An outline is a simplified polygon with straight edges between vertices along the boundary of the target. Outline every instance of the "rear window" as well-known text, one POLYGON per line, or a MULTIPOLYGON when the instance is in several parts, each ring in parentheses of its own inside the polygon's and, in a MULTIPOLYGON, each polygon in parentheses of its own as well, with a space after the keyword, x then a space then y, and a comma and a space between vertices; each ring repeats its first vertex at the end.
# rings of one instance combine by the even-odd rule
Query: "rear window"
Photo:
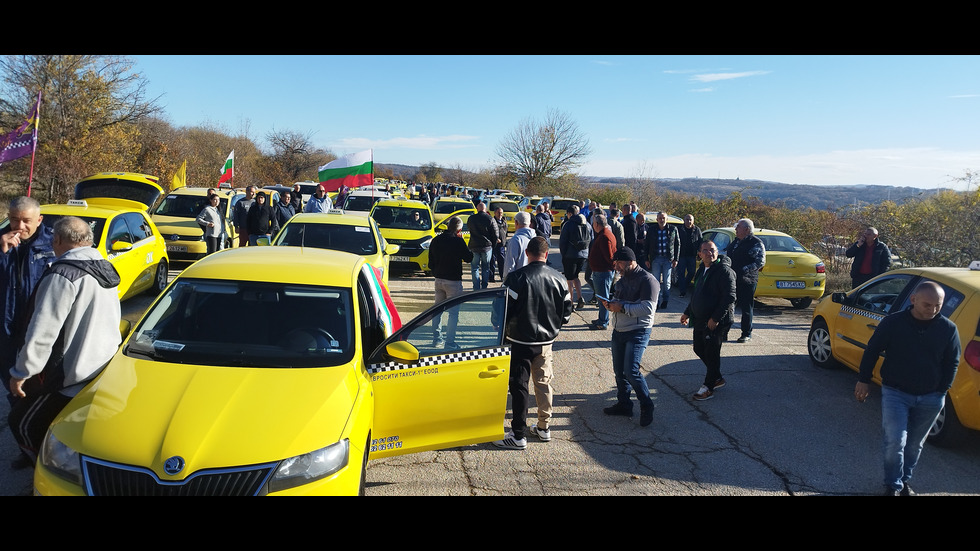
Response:
POLYGON ((497 208, 501 208, 505 212, 520 212, 520 207, 516 203, 508 202, 490 202, 489 209, 494 212, 497 208))
POLYGON ((758 235, 757 237, 761 240, 767 252, 795 252, 804 253, 808 252, 802 245, 793 238, 788 236, 758 235))
POLYGON ((560 199, 552 202, 550 206, 552 210, 562 211, 563 212, 568 210, 574 205, 578 205, 578 200, 564 200, 560 199))
POLYGON ((359 255, 372 255, 378 252, 376 241, 369 227, 361 226, 334 224, 287 223, 272 245, 308 247, 341 251, 359 255))

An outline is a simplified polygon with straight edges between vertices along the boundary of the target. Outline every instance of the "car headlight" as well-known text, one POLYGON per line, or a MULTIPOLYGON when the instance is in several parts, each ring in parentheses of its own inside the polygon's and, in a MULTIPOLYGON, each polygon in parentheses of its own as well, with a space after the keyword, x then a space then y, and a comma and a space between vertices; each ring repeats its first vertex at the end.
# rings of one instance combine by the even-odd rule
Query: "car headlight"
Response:
POLYGON ((40 454, 40 463, 54 474, 68 481, 78 485, 82 485, 82 477, 79 454, 74 450, 57 439, 49 429, 46 435, 40 454))
POLYGON ((429 249, 432 239, 433 238, 429 237, 427 239, 420 244, 421 248, 425 250, 429 249))
POLYGON ((281 462, 269 482, 269 492, 276 492, 303 485, 329 476, 337 472, 348 464, 349 454, 349 440, 345 439, 339 442, 303 455, 290 458, 281 462))

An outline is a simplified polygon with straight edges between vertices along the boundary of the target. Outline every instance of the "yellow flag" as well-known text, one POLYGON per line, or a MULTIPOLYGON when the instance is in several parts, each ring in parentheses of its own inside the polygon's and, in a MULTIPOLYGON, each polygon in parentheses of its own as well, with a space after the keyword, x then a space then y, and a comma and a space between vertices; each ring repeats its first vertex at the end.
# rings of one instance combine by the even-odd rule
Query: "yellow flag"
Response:
POLYGON ((171 189, 175 189, 186 186, 186 166, 187 164, 185 160, 179 170, 175 174, 172 181, 171 189))

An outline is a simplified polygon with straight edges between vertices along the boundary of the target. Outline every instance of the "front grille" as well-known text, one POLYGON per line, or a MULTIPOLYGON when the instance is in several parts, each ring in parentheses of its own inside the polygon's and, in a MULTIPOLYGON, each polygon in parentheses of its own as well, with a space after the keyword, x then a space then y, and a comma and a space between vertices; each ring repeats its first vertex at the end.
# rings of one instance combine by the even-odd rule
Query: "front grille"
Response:
POLYGON ((89 495, 98 496, 255 496, 265 492, 266 483, 274 470, 276 463, 227 469, 200 471, 181 481, 162 481, 152 471, 142 468, 106 462, 85 457, 82 462, 86 491, 89 495))

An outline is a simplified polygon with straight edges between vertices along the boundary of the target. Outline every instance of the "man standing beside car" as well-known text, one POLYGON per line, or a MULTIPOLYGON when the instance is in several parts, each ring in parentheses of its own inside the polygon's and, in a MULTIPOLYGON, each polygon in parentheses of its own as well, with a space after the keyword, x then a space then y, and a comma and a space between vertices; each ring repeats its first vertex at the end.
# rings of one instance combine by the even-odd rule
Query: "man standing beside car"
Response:
POLYGON ((255 186, 247 186, 245 189, 245 196, 235 204, 233 214, 233 221, 236 232, 239 237, 239 247, 247 246, 249 242, 248 236, 247 223, 248 212, 255 201, 255 186))
POLYGON ((659 212, 656 219, 658 224, 649 229, 646 240, 646 266, 660 283, 660 302, 657 309, 663 309, 667 307, 669 301, 672 271, 677 265, 679 257, 681 244, 677 229, 672 225, 666 224, 666 216, 665 212, 659 212))
POLYGON ((67 216, 55 222, 53 246, 57 258, 38 283, 32 306, 32 313, 23 346, 18 354, 15 367, 10 369, 9 389, 14 396, 21 398, 10 411, 8 423, 21 449, 31 460, 35 460, 48 426, 68 402, 109 362, 120 344, 121 309, 118 294, 119 275, 113 266, 93 247, 93 233, 87 222, 74 216, 67 216))
POLYGON ((762 241, 754 235, 754 224, 751 219, 743 218, 736 223, 735 229, 736 237, 725 249, 725 253, 731 260, 732 268, 736 276, 736 304, 741 312, 741 319, 740 323, 741 335, 736 342, 745 343, 751 340, 753 325, 754 294, 758 283, 759 272, 765 264, 766 252, 762 241))
MULTIPOLYGON (((461 232, 463 223, 460 217, 452 216, 447 223, 447 229, 439 234, 431 240, 429 250, 429 264, 434 280, 434 305, 452 297, 463 293, 462 272, 462 263, 473 261, 473 253, 468 249, 461 232)), ((456 348, 455 336, 459 313, 458 308, 451 308, 449 314, 448 330, 443 334, 441 313, 432 320, 433 338, 432 345, 437 348, 456 348)))
POLYGON ((702 241, 702 230, 694 224, 694 218, 692 214, 686 214, 683 220, 683 224, 678 230, 680 241, 680 249, 677 268, 678 272, 679 297, 685 297, 687 288, 691 281, 697 269, 697 262, 702 241))
POLYGON ((863 353, 854 394, 859 403, 866 401, 874 368, 881 353, 885 356, 880 370, 881 388, 885 495, 914 495, 909 483, 930 429, 944 406, 946 394, 952 385, 961 357, 960 341, 957 326, 941 313, 945 292, 941 286, 931 280, 917 284, 910 298, 911 307, 886 317, 878 324, 863 353))
POLYGON ((869 227, 858 235, 856 242, 845 251, 845 256, 853 259, 850 271, 850 275, 853 289, 874 277, 883 273, 889 269, 891 264, 891 253, 887 246, 878 240, 878 232, 876 228, 869 227))
POLYGON ((469 216, 467 223, 470 234, 468 245, 474 256, 471 267, 473 291, 488 288, 491 272, 491 256, 493 247, 499 238, 496 222, 487 212, 487 205, 482 201, 476 204, 477 213, 469 216))

